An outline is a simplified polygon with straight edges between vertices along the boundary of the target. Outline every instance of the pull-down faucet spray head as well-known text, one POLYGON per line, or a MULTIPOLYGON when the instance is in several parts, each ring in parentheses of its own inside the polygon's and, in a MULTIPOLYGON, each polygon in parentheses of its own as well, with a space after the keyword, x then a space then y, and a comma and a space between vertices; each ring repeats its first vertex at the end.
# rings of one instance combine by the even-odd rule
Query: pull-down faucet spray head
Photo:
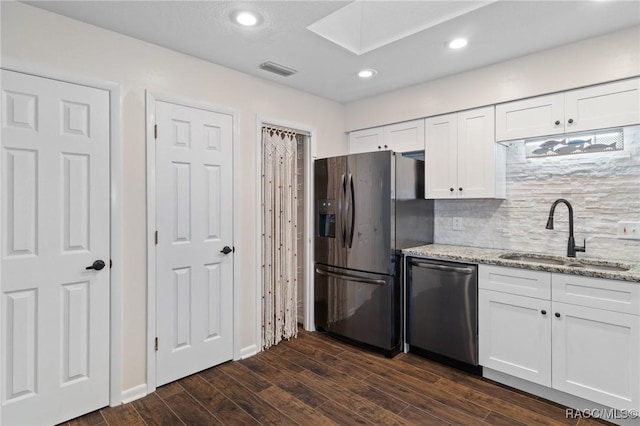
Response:
POLYGON ((549 230, 553 230, 554 228, 554 226, 553 213, 551 213, 546 224, 546 226, 545 228, 549 230))

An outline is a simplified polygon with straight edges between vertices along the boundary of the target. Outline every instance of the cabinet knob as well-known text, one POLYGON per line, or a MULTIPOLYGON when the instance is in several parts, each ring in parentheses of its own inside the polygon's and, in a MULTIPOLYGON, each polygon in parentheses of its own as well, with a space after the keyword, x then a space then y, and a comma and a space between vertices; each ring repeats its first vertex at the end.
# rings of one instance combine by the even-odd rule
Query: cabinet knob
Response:
POLYGON ((463 191, 463 188, 461 187, 458 188, 459 191, 463 191))
POLYGON ((560 121, 558 120, 556 120, 554 124, 557 126, 560 125, 560 121))
POLYGON ((450 188, 450 191, 453 192, 454 190, 454 188, 450 188))
POLYGON ((381 149, 381 146, 378 146, 378 149, 381 149))
POLYGON ((547 313, 547 311, 545 310, 541 310, 541 314, 544 315, 548 314, 547 313))
POLYGON ((389 147, 386 145, 384 145, 385 150, 387 148, 389 147))
POLYGON ((570 118, 568 121, 569 124, 571 124, 575 121, 574 120, 570 118))
POLYGON ((560 318, 561 316, 562 315, 558 312, 556 312, 555 315, 556 318, 560 318))

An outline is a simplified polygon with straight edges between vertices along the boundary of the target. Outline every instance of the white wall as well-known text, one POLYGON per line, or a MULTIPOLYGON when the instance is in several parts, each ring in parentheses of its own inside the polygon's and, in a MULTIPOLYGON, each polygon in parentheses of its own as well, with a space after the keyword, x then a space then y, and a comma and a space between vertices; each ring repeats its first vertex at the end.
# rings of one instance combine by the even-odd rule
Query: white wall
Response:
POLYGON ((349 131, 451 112, 564 90, 619 79, 640 75, 640 26, 629 29, 559 47, 516 59, 496 64, 347 104, 346 109, 346 130, 349 131))
POLYGON ((239 142, 244 161, 235 184, 243 206, 234 216, 240 223, 240 235, 234 236, 236 246, 243 259, 241 282, 235 282, 240 289, 242 312, 240 347, 248 347, 256 342, 255 281, 255 233, 256 216, 255 205, 257 171, 255 165, 256 115, 304 124, 317 129, 316 141, 318 156, 342 154, 346 149, 344 130, 344 107, 337 103, 253 77, 188 56, 19 3, 2 1, 1 58, 19 61, 30 66, 89 78, 113 81, 121 85, 123 155, 124 175, 124 303, 123 388, 128 389, 146 382, 146 302, 145 119, 144 89, 236 109, 239 113, 239 142))

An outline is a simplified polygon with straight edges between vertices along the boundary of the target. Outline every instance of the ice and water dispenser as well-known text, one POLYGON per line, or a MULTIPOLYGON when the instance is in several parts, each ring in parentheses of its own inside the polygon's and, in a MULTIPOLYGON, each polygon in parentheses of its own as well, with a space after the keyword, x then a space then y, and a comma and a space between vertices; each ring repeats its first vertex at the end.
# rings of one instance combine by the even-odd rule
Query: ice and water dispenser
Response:
POLYGON ((336 214, 336 204, 335 200, 318 200, 318 235, 321 237, 335 238, 336 214))

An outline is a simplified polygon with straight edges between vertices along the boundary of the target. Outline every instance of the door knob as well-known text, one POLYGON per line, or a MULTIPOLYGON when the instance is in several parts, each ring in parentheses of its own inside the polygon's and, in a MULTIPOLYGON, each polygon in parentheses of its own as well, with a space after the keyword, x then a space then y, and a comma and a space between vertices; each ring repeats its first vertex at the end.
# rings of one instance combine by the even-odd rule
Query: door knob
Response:
POLYGON ((99 271, 103 269, 106 265, 104 261, 100 260, 95 260, 92 265, 85 268, 87 270, 95 270, 99 271))
POLYGON ((230 246, 225 246, 220 252, 226 255, 227 254, 233 251, 234 250, 229 247, 230 246))

